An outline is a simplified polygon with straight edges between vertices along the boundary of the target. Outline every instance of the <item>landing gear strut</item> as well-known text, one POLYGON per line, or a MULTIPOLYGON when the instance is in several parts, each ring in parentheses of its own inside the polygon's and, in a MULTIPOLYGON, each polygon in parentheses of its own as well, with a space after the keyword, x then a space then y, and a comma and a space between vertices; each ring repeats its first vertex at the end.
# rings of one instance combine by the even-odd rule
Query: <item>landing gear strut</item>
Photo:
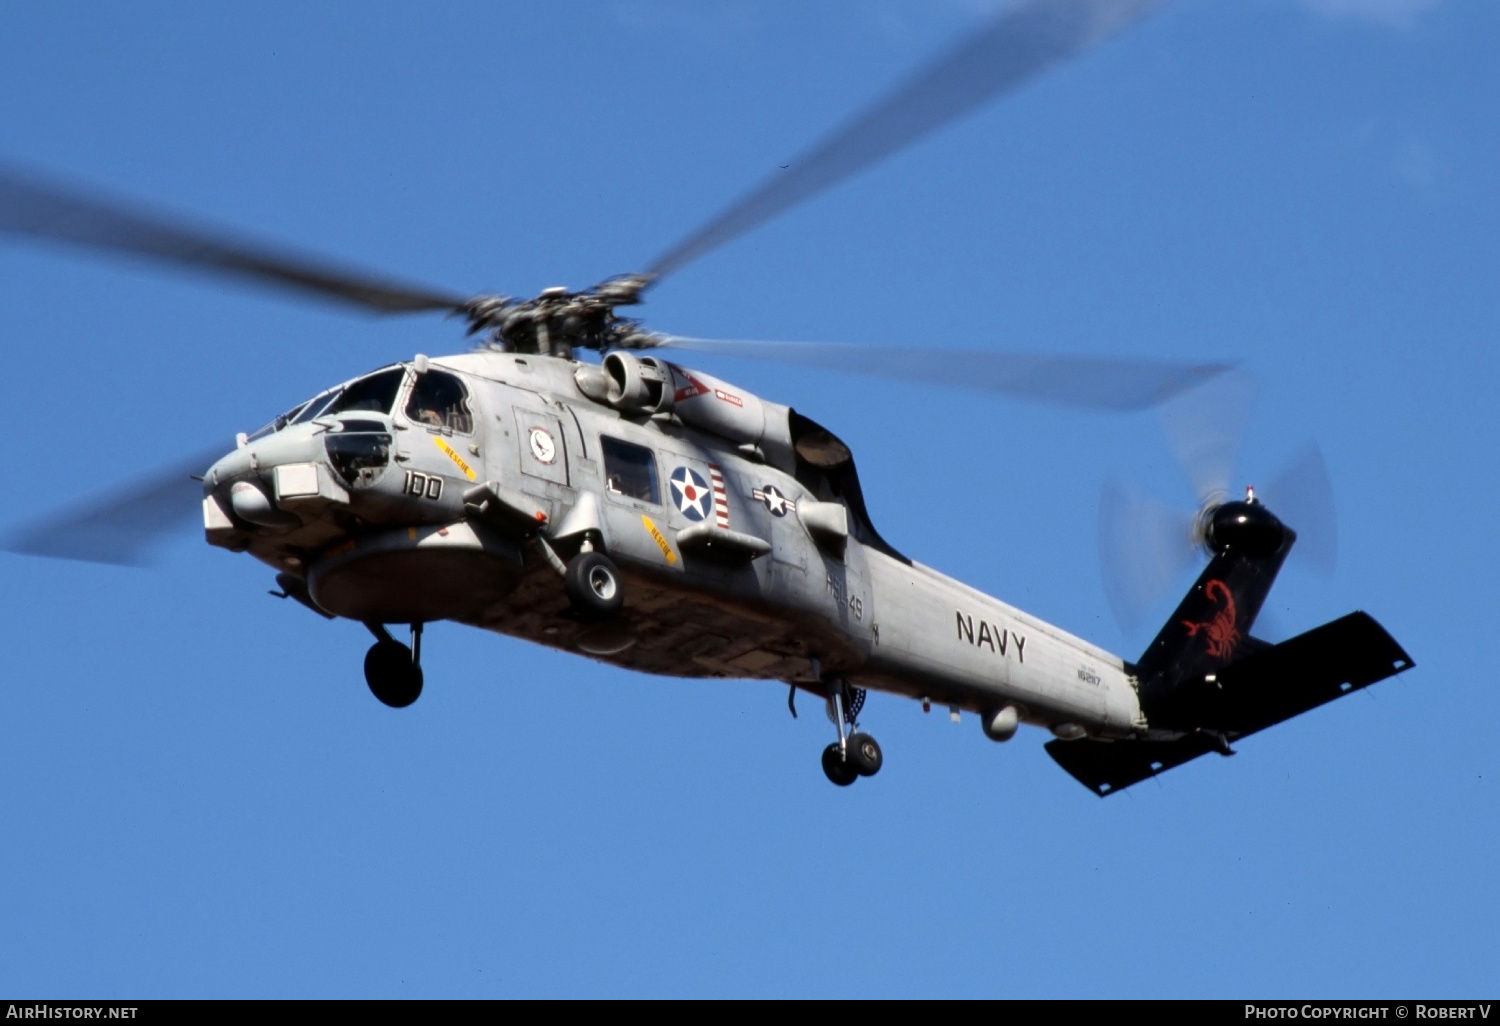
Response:
POLYGON ((377 640, 368 651, 364 661, 364 670, 367 683, 374 696, 385 705, 395 708, 403 708, 412 704, 420 696, 423 685, 423 675, 420 664, 422 623, 411 624, 412 647, 394 640, 383 624, 365 623, 377 640))
POLYGON ((832 693, 829 701, 830 713, 838 731, 839 740, 826 747, 822 755, 822 767, 829 780, 837 786, 847 787, 859 777, 876 775, 883 763, 883 755, 878 744, 871 735, 857 731, 857 716, 864 703, 865 693, 863 689, 851 688, 845 680, 837 679, 832 684, 832 693))

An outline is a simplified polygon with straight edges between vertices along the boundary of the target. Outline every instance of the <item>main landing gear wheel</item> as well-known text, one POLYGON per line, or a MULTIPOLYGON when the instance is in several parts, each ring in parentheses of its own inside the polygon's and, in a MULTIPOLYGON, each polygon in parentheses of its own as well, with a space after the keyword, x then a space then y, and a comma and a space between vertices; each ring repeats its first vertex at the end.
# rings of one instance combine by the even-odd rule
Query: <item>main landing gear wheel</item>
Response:
POLYGON ((377 641, 368 651, 364 661, 364 671, 367 684, 376 698, 388 707, 403 708, 415 702, 422 692, 423 674, 420 665, 420 626, 413 626, 414 649, 393 639, 383 626, 370 626, 371 631, 376 634, 377 641))
POLYGON ((619 568, 609 557, 598 551, 580 552, 568 565, 564 578, 567 595, 574 610, 582 618, 588 620, 602 620, 615 616, 623 606, 624 590, 619 568))
POLYGON ((826 747, 822 756, 822 767, 829 780, 837 786, 846 787, 853 783, 860 774, 836 741, 826 747))
POLYGON ((854 733, 847 740, 846 762, 861 776, 874 776, 883 764, 883 755, 878 744, 872 736, 864 733, 854 733))
POLYGON ((847 787, 860 776, 874 776, 883 765, 883 755, 877 741, 867 733, 857 732, 856 716, 864 704, 865 694, 863 689, 851 688, 845 680, 837 679, 833 683, 829 697, 829 714, 839 733, 839 740, 826 747, 822 756, 822 767, 829 780, 837 786, 847 787))

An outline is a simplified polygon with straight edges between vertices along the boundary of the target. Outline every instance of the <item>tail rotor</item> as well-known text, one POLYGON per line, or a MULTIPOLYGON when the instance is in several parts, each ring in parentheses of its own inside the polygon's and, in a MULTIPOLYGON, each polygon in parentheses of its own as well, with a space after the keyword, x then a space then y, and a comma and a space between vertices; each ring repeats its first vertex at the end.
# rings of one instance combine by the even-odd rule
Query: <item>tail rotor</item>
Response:
POLYGON ((1264 504, 1297 533, 1296 562, 1329 576, 1335 568, 1337 540, 1333 490, 1323 453, 1311 442, 1262 488, 1233 489, 1233 472, 1257 388, 1251 375, 1236 370, 1170 402, 1162 410, 1162 423, 1170 446, 1196 497, 1196 508, 1184 509, 1158 499, 1134 486, 1110 480, 1101 494, 1098 537, 1104 590, 1118 622, 1127 633, 1136 631, 1167 595, 1179 589, 1184 578, 1210 555, 1209 531, 1216 512, 1227 503, 1246 500, 1264 504))

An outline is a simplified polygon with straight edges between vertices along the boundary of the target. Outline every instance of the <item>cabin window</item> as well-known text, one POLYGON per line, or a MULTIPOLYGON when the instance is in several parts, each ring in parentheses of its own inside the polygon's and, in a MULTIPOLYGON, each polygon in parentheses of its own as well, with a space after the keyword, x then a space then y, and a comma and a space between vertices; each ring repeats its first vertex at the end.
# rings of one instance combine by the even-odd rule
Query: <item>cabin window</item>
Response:
POLYGON ((653 451, 648 448, 603 435, 601 441, 607 489, 612 493, 659 505, 657 474, 653 451))
POLYGON ((468 402, 467 391, 458 377, 440 371, 431 370, 417 377, 405 410, 407 416, 412 422, 431 428, 448 430, 456 433, 469 434, 473 432, 473 419, 468 402))

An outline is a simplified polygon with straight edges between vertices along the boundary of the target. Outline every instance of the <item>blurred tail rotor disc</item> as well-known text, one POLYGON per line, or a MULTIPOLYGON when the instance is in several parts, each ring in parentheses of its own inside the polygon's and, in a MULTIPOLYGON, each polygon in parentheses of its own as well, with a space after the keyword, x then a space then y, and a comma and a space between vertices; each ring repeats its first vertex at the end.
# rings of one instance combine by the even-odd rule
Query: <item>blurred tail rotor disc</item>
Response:
MULTIPOLYGON (((1111 480, 1101 494, 1098 537, 1104 590, 1119 624, 1131 633, 1205 555, 1204 528, 1216 507, 1238 495, 1231 477, 1256 390, 1254 379, 1244 371, 1232 371, 1172 400, 1162 407, 1162 422, 1168 441, 1195 494, 1197 509, 1179 509, 1137 489, 1111 480)), ((1324 458, 1316 444, 1308 443, 1284 470, 1274 475, 1256 497, 1298 534, 1293 561, 1331 575, 1336 557, 1336 519, 1332 485, 1324 458)))

